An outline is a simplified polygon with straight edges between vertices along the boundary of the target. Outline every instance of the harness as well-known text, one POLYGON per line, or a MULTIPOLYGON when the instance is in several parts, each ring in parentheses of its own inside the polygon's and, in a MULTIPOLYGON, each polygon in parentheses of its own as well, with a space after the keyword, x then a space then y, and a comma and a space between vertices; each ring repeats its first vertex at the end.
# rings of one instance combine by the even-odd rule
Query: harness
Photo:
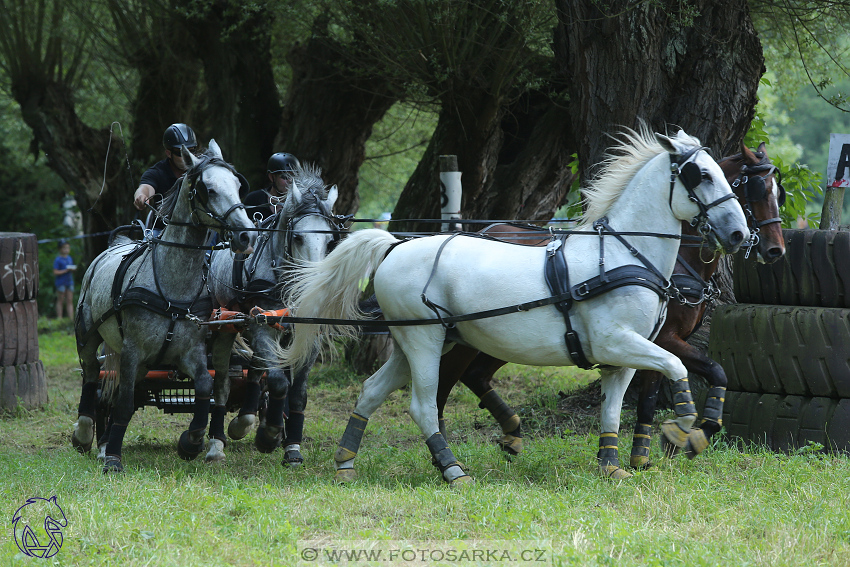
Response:
POLYGON ((123 328, 122 310, 128 306, 135 305, 171 319, 162 345, 154 360, 154 365, 160 360, 173 338, 177 320, 189 318, 196 320, 209 317, 215 303, 206 285, 208 263, 204 263, 202 284, 194 298, 187 301, 169 301, 162 290, 157 276, 155 260, 155 252, 157 244, 171 244, 155 239, 141 243, 123 257, 115 273, 111 290, 112 306, 98 318, 77 342, 79 348, 85 346, 93 335, 97 333, 100 326, 111 317, 115 316, 120 336, 124 337, 123 328), (141 267, 149 254, 156 291, 133 285, 141 267), (131 267, 137 260, 141 260, 134 274, 129 277, 126 289, 123 282, 131 267))
MULTIPOLYGON (((778 207, 784 206, 786 198, 786 192, 781 183, 781 171, 764 157, 758 165, 742 165, 740 174, 731 185, 736 188, 743 184, 746 203, 743 210, 752 229, 750 242, 744 259, 748 258, 753 248, 758 245, 760 228, 766 225, 774 223, 781 223, 782 219, 778 216, 760 221, 755 217, 752 208, 753 203, 767 199, 767 191, 764 179, 774 173, 778 178, 776 183, 778 188, 777 201, 778 207)), ((757 155, 761 155, 760 151, 757 155)))

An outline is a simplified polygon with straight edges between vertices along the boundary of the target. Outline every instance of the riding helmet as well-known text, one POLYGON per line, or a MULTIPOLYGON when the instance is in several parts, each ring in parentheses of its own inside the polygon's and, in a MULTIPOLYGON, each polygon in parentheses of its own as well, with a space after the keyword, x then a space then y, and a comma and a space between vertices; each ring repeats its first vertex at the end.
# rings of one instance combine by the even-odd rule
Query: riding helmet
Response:
POLYGON ((191 127, 182 123, 176 123, 169 126, 165 131, 163 137, 163 144, 166 150, 178 149, 184 144, 188 149, 191 150, 197 147, 197 142, 195 134, 191 127))
POLYGON ((272 174, 281 173, 290 173, 294 172, 296 168, 300 168, 300 162, 294 155, 283 152, 279 152, 272 155, 268 161, 267 172, 272 174))

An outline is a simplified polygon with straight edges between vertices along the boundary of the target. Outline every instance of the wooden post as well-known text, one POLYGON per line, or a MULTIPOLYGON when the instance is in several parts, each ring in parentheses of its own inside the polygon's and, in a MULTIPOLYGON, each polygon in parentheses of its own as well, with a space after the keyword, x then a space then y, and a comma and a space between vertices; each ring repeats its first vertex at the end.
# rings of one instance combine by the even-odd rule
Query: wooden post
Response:
POLYGON ((819 228, 823 230, 838 230, 841 220, 845 187, 839 187, 827 186, 824 193, 824 200, 819 228))
MULTIPOLYGON (((443 155, 439 157, 440 167, 440 182, 441 220, 460 220, 462 217, 460 212, 462 196, 461 174, 458 170, 457 155, 443 155)), ((460 222, 442 222, 440 231, 454 231, 461 230, 462 226, 460 222)))

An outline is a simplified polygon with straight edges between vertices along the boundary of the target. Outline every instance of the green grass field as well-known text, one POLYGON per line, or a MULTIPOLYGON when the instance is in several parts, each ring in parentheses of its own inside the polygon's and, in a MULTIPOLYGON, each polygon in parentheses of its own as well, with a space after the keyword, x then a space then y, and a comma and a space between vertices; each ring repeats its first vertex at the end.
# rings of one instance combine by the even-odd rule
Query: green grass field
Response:
MULTIPOLYGON (((229 445, 227 462, 217 465, 182 461, 175 452, 176 438, 189 422, 189 415, 168 415, 149 407, 137 413, 128 430, 124 450, 126 474, 105 476, 93 454, 80 455, 70 447, 70 436, 76 416, 80 382, 72 334, 55 326, 40 333, 41 358, 48 372, 50 404, 42 411, 21 410, 0 420, 0 506, 6 519, 0 554, 1 565, 120 565, 124 566, 313 565, 528 565, 721 566, 850 565, 850 461, 844 456, 825 456, 806 451, 793 455, 778 455, 754 447, 743 451, 719 440, 696 460, 662 460, 656 440, 653 450, 658 467, 619 484, 598 477, 595 464, 598 420, 595 407, 569 395, 594 379, 595 373, 574 370, 508 366, 498 374, 498 388, 525 421, 526 451, 510 460, 491 443, 499 431, 469 392, 458 388, 447 411, 451 446, 477 481, 470 489, 454 490, 442 483, 418 431, 406 412, 409 392, 399 390, 371 419, 356 463, 361 479, 348 486, 333 485, 332 455, 359 390, 359 378, 336 363, 318 367, 312 375, 304 446, 305 466, 294 470, 281 467, 282 453, 262 454, 253 448, 253 434, 229 445), (51 560, 26 557, 15 545, 11 517, 30 497, 56 497, 67 518, 62 548, 51 560), (361 554, 355 558, 332 554, 349 549, 361 554), (566 413, 564 407, 583 410, 566 413)), ((630 447, 631 412, 625 411, 620 447, 630 447)), ((621 460, 628 461, 628 449, 621 449, 621 460)))

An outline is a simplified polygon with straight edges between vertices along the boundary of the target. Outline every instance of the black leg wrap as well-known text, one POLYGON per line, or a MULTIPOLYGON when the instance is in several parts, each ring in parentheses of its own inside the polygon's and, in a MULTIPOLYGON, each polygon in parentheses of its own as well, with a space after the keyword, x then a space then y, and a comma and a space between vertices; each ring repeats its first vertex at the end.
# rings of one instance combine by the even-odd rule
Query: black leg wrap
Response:
POLYGON ((722 425, 722 412, 725 396, 726 388, 716 386, 709 389, 706 400, 703 415, 703 422, 709 421, 714 422, 720 426, 722 425))
POLYGON ((284 445, 297 444, 301 444, 303 437, 303 428, 305 416, 303 412, 298 412, 292 411, 286 420, 285 425, 285 435, 284 445))
POLYGON ((213 406, 210 419, 209 437, 220 440, 226 444, 227 440, 224 430, 224 421, 226 413, 226 408, 223 406, 213 406))
POLYGON ((127 423, 122 425, 115 423, 113 423, 110 429, 110 433, 106 449, 106 454, 114 456, 120 459, 123 441, 128 425, 127 423))
POLYGON ((495 391, 491 389, 482 396, 479 405, 480 408, 488 410, 497 422, 501 425, 503 433, 510 433, 518 428, 520 421, 516 414, 500 397, 495 391))
POLYGON ((189 425, 189 430, 205 430, 209 422, 209 415, 211 402, 209 398, 195 398, 195 409, 194 416, 189 425))
POLYGON ((202 452, 204 447, 203 435, 204 429, 190 431, 189 429, 183 432, 178 440, 177 447, 178 456, 185 460, 193 460, 202 452), (200 438, 196 443, 192 439, 193 433, 200 438))
POLYGON ((457 460, 448 446, 446 441, 442 434, 436 433, 426 440, 426 444, 431 452, 433 458, 433 462, 437 465, 442 473, 449 467, 459 464, 457 460))
POLYGON ((270 426, 283 427, 286 414, 286 410, 288 407, 287 398, 278 398, 270 397, 269 402, 268 409, 266 413, 266 424, 270 426))
POLYGON ((674 413, 679 417, 689 415, 696 416, 697 412, 693 401, 687 378, 685 378, 674 382, 672 387, 673 395, 674 413))
POLYGON ((261 389, 259 383, 252 382, 248 382, 245 387, 244 393, 243 404, 238 415, 257 414, 261 393, 261 389))
POLYGON ((602 433, 599 440, 599 448, 597 456, 600 467, 612 466, 619 467, 618 452, 618 437, 617 433, 602 433))
POLYGON ((651 466, 649 459, 651 444, 652 428, 650 424, 637 423, 634 432, 632 448, 630 458, 630 465, 635 468, 639 469, 651 466))
POLYGON ((97 411, 96 409, 97 403, 97 396, 98 382, 84 382, 81 389, 81 394, 78 415, 85 416, 95 419, 97 411))
POLYGON ((353 459, 357 454, 368 419, 361 416, 355 413, 352 413, 334 456, 336 462, 341 463, 353 459))
POLYGON ((98 438, 97 445, 99 446, 105 443, 108 443, 111 432, 111 429, 114 423, 114 422, 111 416, 107 420, 104 429, 103 433, 99 439, 98 438))

